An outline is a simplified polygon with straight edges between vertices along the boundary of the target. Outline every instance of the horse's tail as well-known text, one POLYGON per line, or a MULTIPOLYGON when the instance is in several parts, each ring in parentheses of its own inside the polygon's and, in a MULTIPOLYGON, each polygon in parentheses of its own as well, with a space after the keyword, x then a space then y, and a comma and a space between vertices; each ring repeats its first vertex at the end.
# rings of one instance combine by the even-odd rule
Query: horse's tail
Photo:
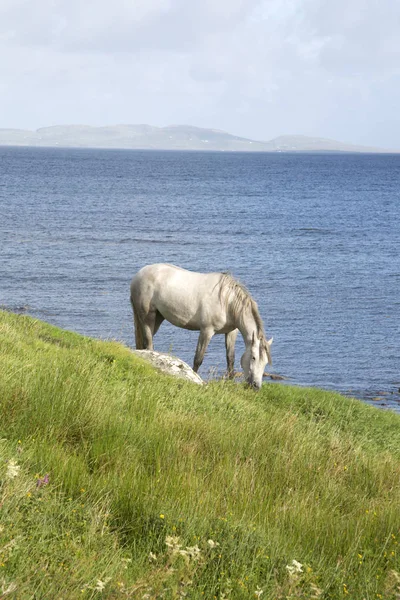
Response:
POLYGON ((131 298, 132 309, 133 307, 134 323, 135 338, 136 344, 136 349, 140 350, 145 348, 144 347, 144 343, 141 325, 140 326, 140 321, 138 312, 131 298))

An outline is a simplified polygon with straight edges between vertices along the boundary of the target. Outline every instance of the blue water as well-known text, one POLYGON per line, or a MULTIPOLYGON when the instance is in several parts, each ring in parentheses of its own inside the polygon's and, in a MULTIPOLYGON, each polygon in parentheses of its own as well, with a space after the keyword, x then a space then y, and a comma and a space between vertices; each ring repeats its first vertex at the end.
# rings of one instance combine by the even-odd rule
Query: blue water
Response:
MULTIPOLYGON (((197 271, 229 270, 247 285, 258 303, 268 336, 273 335, 273 372, 289 377, 291 383, 337 390, 394 409, 400 408, 400 326, 400 155, 262 154, 11 148, 0 149, 0 306, 33 315, 59 326, 101 338, 114 338, 134 347, 129 291, 130 279, 141 266, 155 262, 169 262, 197 271)), ((191 364, 198 335, 163 324, 155 339, 156 350, 171 351, 191 364)), ((211 342, 201 373, 205 377, 212 368, 224 370, 224 336, 216 336, 211 342)))

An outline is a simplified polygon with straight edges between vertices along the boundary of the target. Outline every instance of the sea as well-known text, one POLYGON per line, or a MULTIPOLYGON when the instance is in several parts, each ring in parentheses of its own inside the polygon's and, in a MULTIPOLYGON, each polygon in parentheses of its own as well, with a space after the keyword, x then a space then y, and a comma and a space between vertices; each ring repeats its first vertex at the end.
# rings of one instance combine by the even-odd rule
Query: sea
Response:
MULTIPOLYGON (((119 340, 133 349, 134 341, 129 293, 130 279, 144 265, 163 261, 196 271, 229 271, 245 285, 257 302, 268 337, 273 337, 271 374, 284 377, 284 383, 338 391, 383 408, 400 412, 400 154, 314 154, 199 152, 0 147, 0 308, 33 316, 67 329, 98 338, 119 340)), ((171 352, 192 365, 198 333, 178 329, 164 322, 154 340, 156 351, 171 352)), ((200 373, 205 378, 223 376, 225 365, 224 335, 213 337, 200 373)), ((238 337, 236 367, 244 344, 238 337)), ((278 384, 267 377, 267 385, 278 384)))

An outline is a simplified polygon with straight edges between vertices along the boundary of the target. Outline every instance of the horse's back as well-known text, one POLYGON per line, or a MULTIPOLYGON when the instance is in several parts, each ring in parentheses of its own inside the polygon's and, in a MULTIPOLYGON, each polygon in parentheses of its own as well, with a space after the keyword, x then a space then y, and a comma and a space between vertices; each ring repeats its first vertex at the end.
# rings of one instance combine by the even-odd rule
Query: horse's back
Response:
POLYGON ((221 273, 200 273, 184 269, 168 263, 155 263, 157 264, 148 265, 142 268, 134 277, 131 284, 131 289, 138 290, 142 286, 151 286, 155 288, 159 288, 166 285, 173 285, 190 287, 192 291, 195 288, 208 288, 213 284, 217 284, 221 277, 221 273))

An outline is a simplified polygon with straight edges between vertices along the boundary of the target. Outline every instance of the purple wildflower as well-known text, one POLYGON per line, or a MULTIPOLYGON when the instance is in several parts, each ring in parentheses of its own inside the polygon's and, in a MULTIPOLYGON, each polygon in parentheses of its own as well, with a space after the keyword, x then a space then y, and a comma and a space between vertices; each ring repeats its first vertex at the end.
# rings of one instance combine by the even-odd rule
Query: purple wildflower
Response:
POLYGON ((47 474, 42 478, 38 478, 36 485, 37 488, 39 488, 43 486, 48 485, 49 481, 49 474, 47 474))

